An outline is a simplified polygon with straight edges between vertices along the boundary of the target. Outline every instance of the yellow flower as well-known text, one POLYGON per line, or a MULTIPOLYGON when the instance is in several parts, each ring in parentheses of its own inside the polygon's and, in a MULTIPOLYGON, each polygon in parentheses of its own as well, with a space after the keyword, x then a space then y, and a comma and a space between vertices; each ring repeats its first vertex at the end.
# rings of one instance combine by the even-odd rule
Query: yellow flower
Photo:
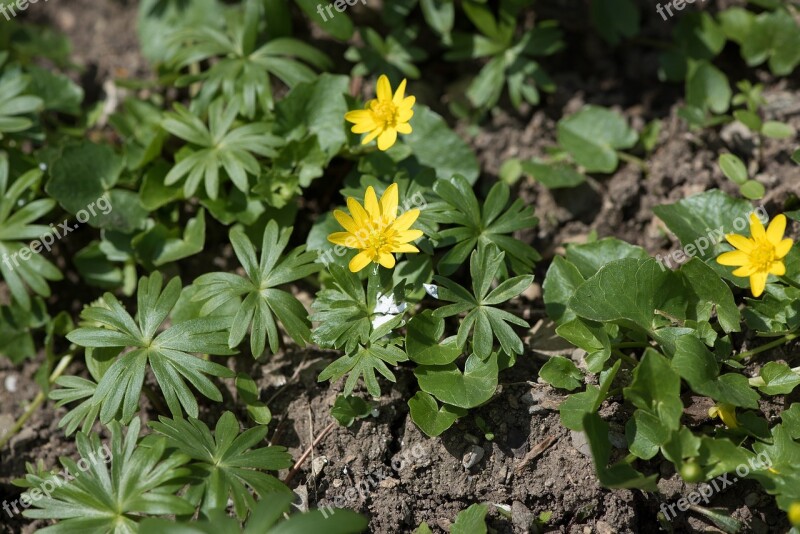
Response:
POLYGON ((347 204, 350 215, 338 210, 334 210, 334 217, 346 231, 333 233, 328 236, 329 242, 347 247, 361 250, 349 263, 350 272, 359 272, 371 262, 379 264, 387 268, 392 268, 396 265, 393 253, 418 253, 418 249, 410 243, 423 235, 421 230, 409 229, 419 216, 421 210, 414 208, 397 217, 398 201, 398 184, 391 184, 378 201, 375 191, 371 186, 366 189, 363 207, 355 198, 347 197, 347 204))
POLYGON ((749 277, 751 290, 754 297, 758 297, 763 293, 768 275, 783 276, 786 271, 783 259, 791 249, 793 242, 790 238, 783 239, 786 226, 786 217, 782 214, 776 216, 766 230, 756 215, 753 212, 750 216, 750 226, 751 238, 736 234, 726 234, 726 240, 738 250, 724 253, 717 258, 717 262, 722 265, 740 267, 732 272, 733 276, 749 277))
POLYGON ((788 516, 789 520, 793 526, 800 526, 800 502, 794 502, 789 506, 788 516))
POLYGON ((367 144, 377 137, 378 147, 381 151, 387 150, 396 143, 397 133, 408 134, 412 133, 412 128, 408 121, 414 116, 412 108, 415 102, 415 96, 405 97, 406 79, 402 81, 393 95, 390 83, 386 75, 381 75, 377 81, 376 94, 377 98, 369 101, 363 110, 348 111, 345 116, 346 120, 354 124, 351 131, 358 134, 369 133, 362 139, 362 144, 367 144))
POLYGON ((735 407, 729 404, 721 403, 723 404, 717 404, 708 410, 708 416, 714 418, 719 417, 727 427, 734 429, 738 428, 738 423, 736 418, 735 407))

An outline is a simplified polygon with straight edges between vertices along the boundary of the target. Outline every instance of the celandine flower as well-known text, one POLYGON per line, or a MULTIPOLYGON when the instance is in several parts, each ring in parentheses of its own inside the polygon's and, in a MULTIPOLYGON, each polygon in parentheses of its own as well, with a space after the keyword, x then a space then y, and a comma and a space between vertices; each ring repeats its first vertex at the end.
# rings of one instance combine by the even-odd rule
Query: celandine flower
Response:
POLYGON ((793 526, 800 526, 800 502, 795 502, 790 505, 788 513, 788 517, 790 522, 793 526))
POLYGON ((386 75, 381 75, 377 81, 376 94, 377 98, 369 101, 363 110, 348 111, 345 115, 345 119, 355 125, 350 130, 356 134, 369 133, 362 139, 362 144, 366 144, 377 138, 378 150, 385 151, 395 144, 398 133, 409 134, 413 131, 409 122, 414 113, 412 109, 415 102, 415 96, 405 97, 406 79, 402 81, 393 95, 390 83, 386 75))
POLYGON ((350 248, 361 250, 349 263, 350 272, 359 272, 371 262, 379 264, 387 268, 392 268, 396 265, 393 253, 418 253, 418 249, 410 243, 423 235, 422 231, 410 228, 420 214, 419 208, 410 209, 398 217, 398 184, 391 184, 378 201, 375 191, 371 186, 366 189, 363 208, 358 201, 351 197, 346 198, 350 215, 338 210, 334 210, 334 217, 346 231, 332 233, 327 237, 330 242, 350 248))
POLYGON ((717 404, 708 410, 708 416, 714 418, 719 417, 728 428, 735 429, 739 426, 736 418, 735 407, 729 404, 721 403, 722 404, 717 404))
POLYGON ((720 265, 740 267, 731 273, 739 277, 749 277, 751 290, 754 297, 758 297, 763 293, 768 275, 783 276, 786 271, 783 259, 791 249, 793 242, 790 238, 783 239, 786 226, 786 217, 782 214, 776 216, 766 230, 756 215, 753 212, 750 216, 750 238, 735 234, 726 234, 726 240, 737 250, 721 254, 716 260, 720 265))

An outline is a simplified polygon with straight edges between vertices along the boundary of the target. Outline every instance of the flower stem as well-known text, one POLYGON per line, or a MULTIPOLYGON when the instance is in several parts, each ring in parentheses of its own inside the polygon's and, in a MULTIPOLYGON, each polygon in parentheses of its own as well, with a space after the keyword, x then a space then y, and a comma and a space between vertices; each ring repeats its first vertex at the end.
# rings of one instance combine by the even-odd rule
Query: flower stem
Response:
POLYGON ((743 352, 739 354, 734 358, 737 360, 742 360, 784 344, 789 342, 799 337, 800 337, 800 333, 794 332, 793 333, 787 334, 775 340, 760 346, 754 349, 743 352))
MULTIPOLYGON (((0 437, 0 450, 9 442, 11 438, 19 432, 25 423, 46 399, 46 393, 41 389, 34 399, 20 418, 14 424, 8 432, 0 437)), ((50 386, 59 378, 71 361, 74 354, 70 352, 63 356, 56 367, 51 374, 48 380, 50 386)))

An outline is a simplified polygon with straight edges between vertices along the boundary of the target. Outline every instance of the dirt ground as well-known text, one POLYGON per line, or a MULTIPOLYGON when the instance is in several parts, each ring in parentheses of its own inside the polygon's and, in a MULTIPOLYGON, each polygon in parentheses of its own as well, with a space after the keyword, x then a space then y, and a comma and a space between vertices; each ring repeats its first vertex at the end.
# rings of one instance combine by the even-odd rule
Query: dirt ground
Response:
MULTIPOLYGON (((541 323, 526 338, 527 350, 514 368, 501 374, 501 386, 491 401, 473 413, 486 421, 492 440, 478 428, 472 415, 458 422, 439 439, 429 439, 412 424, 405 401, 416 391, 413 374, 406 368, 398 369, 398 385, 382 384, 384 394, 372 416, 346 429, 338 426, 319 444, 292 483, 300 501, 309 506, 345 505, 370 517, 370 532, 410 532, 423 521, 446 532, 457 512, 474 503, 490 503, 489 525, 498 532, 525 532, 528 524, 543 511, 553 513, 544 531, 578 533, 657 532, 656 514, 662 502, 671 503, 693 490, 679 479, 668 461, 636 462, 637 470, 661 474, 661 495, 599 487, 584 438, 560 426, 557 408, 563 396, 548 386, 536 383, 537 371, 551 351, 541 323)), ((656 117, 664 122, 654 154, 647 157, 648 171, 627 163, 611 176, 597 176, 576 189, 550 191, 530 180, 519 185, 518 194, 535 208, 541 223, 527 238, 545 257, 536 268, 536 284, 516 303, 533 326, 545 317, 540 285, 550 260, 568 242, 582 241, 593 230, 601 237, 616 236, 658 254, 678 247, 651 209, 713 187, 735 192, 716 166, 716 157, 724 148, 746 157, 756 153, 755 138, 733 126, 695 133, 677 115, 683 87, 656 83, 656 50, 639 47, 606 48, 568 9, 579 2, 564 1, 565 10, 555 14, 567 31, 568 48, 551 69, 559 90, 538 108, 492 114, 477 131, 462 123, 457 129, 477 152, 484 172, 479 188, 494 180, 504 160, 543 155, 547 146, 554 144, 556 119, 588 102, 620 110, 637 130, 656 117)), ((55 25, 73 40, 74 61, 84 69, 81 79, 89 99, 102 97, 104 84, 114 77, 148 76, 147 65, 140 56, 134 27, 136 2, 59 0, 33 6, 26 15, 33 21, 55 25)), ((310 350, 291 350, 258 362, 232 358, 228 363, 255 376, 275 418, 270 429, 270 443, 287 446, 296 459, 332 420, 328 413, 343 383, 318 384, 315 377, 337 354, 310 350)), ((23 474, 25 462, 41 461, 55 467, 58 455, 75 456, 75 447, 56 426, 64 412, 49 405, 37 411, 0 457, 0 500, 14 500, 19 492, 9 481, 23 474)), ((756 533, 788 531, 784 516, 757 484, 743 480, 714 495, 709 506, 725 509, 756 533)), ((767 141, 756 178, 768 188, 764 204, 771 214, 790 194, 800 195, 800 167, 787 160, 796 141, 767 141)), ((21 415, 38 390, 32 379, 35 361, 16 368, 0 359, 0 428, 21 415)), ((765 84, 770 116, 800 128, 800 91, 797 77, 777 81, 759 69, 758 80, 765 84)), ((613 397, 600 412, 612 424, 612 441, 624 446, 624 425, 628 416, 613 397)), ((671 522, 676 532, 718 532, 708 520, 688 512, 671 522)), ((0 532, 32 532, 43 524, 1 514, 0 532)), ((645 32, 668 36, 669 28, 645 9, 645 32)), ((725 50, 722 60, 741 68, 737 50, 725 50)), ((422 80, 420 92, 431 94, 438 81, 422 80)), ((231 406, 208 406, 209 420, 231 406)), ((84 373, 81 363, 74 363, 68 372, 84 373)), ((245 415, 241 407, 231 407, 242 421, 245 415)), ((145 410, 144 419, 155 415, 145 410)))

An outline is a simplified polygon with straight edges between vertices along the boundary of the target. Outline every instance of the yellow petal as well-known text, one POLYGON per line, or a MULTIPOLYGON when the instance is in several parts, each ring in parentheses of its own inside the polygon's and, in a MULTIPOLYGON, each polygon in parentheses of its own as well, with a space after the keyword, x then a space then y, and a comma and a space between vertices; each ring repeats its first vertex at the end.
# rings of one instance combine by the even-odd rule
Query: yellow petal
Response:
POLYGON ((733 271, 732 274, 739 277, 748 277, 756 271, 756 267, 751 264, 747 264, 733 271))
POLYGON ((742 266, 747 264, 751 260, 748 254, 739 250, 735 251, 727 252, 722 254, 718 256, 716 261, 721 265, 730 266, 742 266))
POLYGON ((773 263, 768 273, 777 276, 783 276, 786 272, 786 268, 783 262, 778 261, 773 263))
POLYGON ((397 131, 393 128, 387 128, 378 137, 378 146, 379 150, 383 151, 387 150, 392 147, 395 143, 397 139, 397 131))
POLYGON ((759 297, 763 293, 768 275, 767 273, 763 272, 756 272, 750 275, 750 284, 752 293, 754 297, 759 297))
POLYGON ((414 96, 409 96, 402 100, 403 101, 397 105, 402 109, 411 109, 414 105, 416 100, 414 96))
POLYGON ((385 75, 381 75, 377 81, 376 92, 377 99, 380 101, 385 101, 392 100, 392 92, 390 83, 388 77, 385 75))
POLYGON ((397 232, 401 232, 409 229, 419 216, 420 210, 416 208, 407 211, 398 217, 392 225, 391 229, 397 232))
POLYGON ((412 133, 412 129, 411 125, 406 122, 402 123, 397 124, 395 129, 396 129, 398 133, 407 134, 408 134, 412 133))
POLYGON ((782 240, 775 246, 775 250, 776 258, 780 259, 786 256, 789 252, 793 245, 793 239, 787 238, 782 240))
POLYGON ((368 110, 353 110, 355 111, 350 111, 345 114, 345 120, 356 124, 350 129, 355 133, 364 133, 377 127, 377 124, 374 119, 374 114, 368 110))
POLYGON ((366 191, 364 201, 365 208, 370 220, 376 223, 380 221, 381 217, 381 213, 376 194, 373 187, 369 186, 366 191))
POLYGON ((335 244, 344 246, 350 248, 357 248, 358 241, 356 237, 349 232, 336 232, 329 235, 328 238, 329 241, 335 244))
POLYGON ((368 214, 361 205, 358 201, 351 197, 347 197, 347 205, 351 215, 357 227, 362 228, 368 226, 369 222, 369 218, 368 214))
POLYGON ((766 232, 763 225, 757 215, 754 212, 750 214, 750 229, 752 238, 758 240, 765 238, 766 232))
POLYGON ((383 218, 383 222, 386 224, 393 222, 396 218, 399 199, 399 189, 397 183, 392 183, 384 192, 380 200, 381 210, 381 214, 383 218))
POLYGON ((359 229, 352 217, 340 210, 334 210, 333 214, 338 223, 347 231, 353 234, 357 233, 359 229))
POLYGON ((418 253, 419 249, 413 245, 407 243, 403 244, 395 245, 392 249, 392 253, 418 253))
POLYGON ((396 261, 393 255, 389 253, 381 252, 378 260, 381 265, 388 269, 394 268, 396 261))
POLYGON ((779 244, 782 239, 785 232, 787 221, 785 215, 779 214, 773 218, 768 227, 766 234, 767 239, 774 245, 779 244))
POLYGON ((381 134, 382 130, 382 129, 378 128, 380 129, 375 129, 362 139, 362 144, 367 144, 369 143, 381 134))
POLYGON ((405 97, 405 92, 407 81, 406 79, 403 79, 396 90, 394 94, 393 101, 398 106, 401 104, 405 97))
POLYGON ((754 247, 754 242, 750 239, 738 234, 727 234, 725 237, 728 242, 734 247, 738 249, 747 253, 751 252, 754 247))
POLYGON ((422 237, 423 233, 421 230, 406 230, 397 232, 394 239, 395 243, 407 243, 413 241, 422 237))
POLYGON ((352 272, 359 272, 371 262, 371 255, 369 251, 362 251, 353 258, 349 263, 349 270, 352 272))
POLYGON ((414 115, 414 111, 410 109, 404 108, 400 108, 398 111, 398 121, 401 123, 405 123, 409 121, 414 115))

